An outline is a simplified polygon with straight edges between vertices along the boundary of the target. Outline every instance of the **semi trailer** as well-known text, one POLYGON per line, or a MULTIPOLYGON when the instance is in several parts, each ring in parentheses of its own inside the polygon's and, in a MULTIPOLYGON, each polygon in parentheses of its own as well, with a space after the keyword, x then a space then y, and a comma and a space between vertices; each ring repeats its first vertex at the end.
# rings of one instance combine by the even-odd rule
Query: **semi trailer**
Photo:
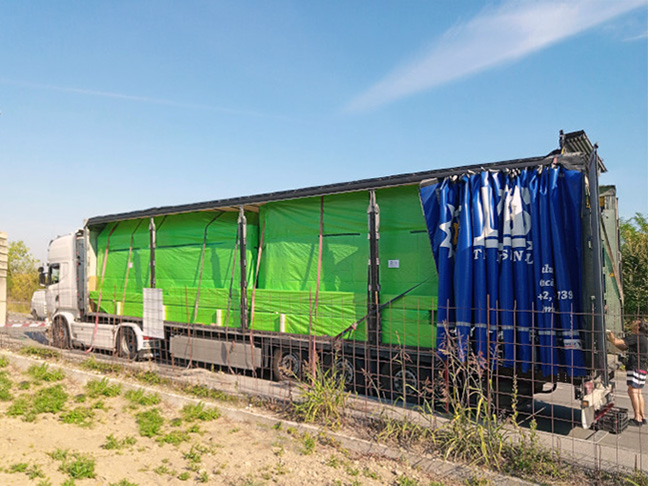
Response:
MULTIPOLYGON (((448 352, 463 363, 472 358, 493 377, 504 407, 506 393, 514 391, 521 402, 564 382, 572 384, 582 411, 582 426, 589 427, 599 412, 611 406, 612 386, 607 365, 605 308, 606 292, 597 176, 606 168, 584 132, 561 133, 559 148, 544 156, 383 177, 256 195, 87 218, 82 229, 51 241, 46 268, 41 269, 40 280, 45 285, 53 345, 112 351, 124 358, 157 357, 270 375, 279 380, 298 377, 319 358, 319 365, 338 370, 347 386, 363 393, 418 399, 448 383, 448 352)), ((620 327, 620 323, 607 322, 608 329, 620 327)))

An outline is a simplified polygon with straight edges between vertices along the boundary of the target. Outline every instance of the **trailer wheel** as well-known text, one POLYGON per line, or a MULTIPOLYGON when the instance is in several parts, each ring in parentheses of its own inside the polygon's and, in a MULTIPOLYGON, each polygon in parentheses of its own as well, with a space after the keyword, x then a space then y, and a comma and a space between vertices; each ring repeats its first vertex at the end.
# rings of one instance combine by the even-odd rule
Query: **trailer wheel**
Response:
POLYGON ((274 377, 277 381, 294 380, 298 378, 301 370, 301 359, 298 351, 287 351, 280 348, 276 348, 273 354, 272 368, 274 377))
POLYGON ((57 348, 64 349, 68 349, 70 346, 70 341, 69 332, 66 324, 64 320, 60 318, 58 318, 53 321, 51 328, 52 345, 57 348))
POLYGON ((137 338, 134 331, 130 328, 124 327, 119 330, 117 338, 117 352, 119 357, 126 358, 133 361, 137 356, 137 338))
POLYGON ((355 369, 351 361, 343 358, 340 358, 335 361, 334 368, 335 372, 336 372, 346 388, 350 388, 353 386, 355 378, 355 369))
POLYGON ((408 399, 412 397, 417 396, 420 394, 418 383, 418 376, 415 370, 409 367, 404 368, 399 366, 393 377, 393 391, 396 396, 405 397, 408 399))
POLYGON ((382 367, 380 379, 381 385, 386 392, 395 401, 400 399, 409 402, 414 401, 416 397, 420 397, 418 374, 415 368, 411 366, 404 366, 397 364, 385 363, 382 367))

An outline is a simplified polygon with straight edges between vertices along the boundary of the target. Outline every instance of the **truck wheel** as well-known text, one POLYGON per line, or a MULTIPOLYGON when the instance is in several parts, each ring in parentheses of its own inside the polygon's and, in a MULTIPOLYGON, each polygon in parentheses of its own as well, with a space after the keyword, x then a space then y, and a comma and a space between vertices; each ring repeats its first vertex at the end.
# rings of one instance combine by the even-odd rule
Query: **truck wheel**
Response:
POLYGON ((39 320, 39 317, 36 311, 37 310, 32 310, 31 314, 34 321, 35 320, 39 320))
POLYGON ((62 349, 68 349, 70 346, 70 341, 68 329, 66 323, 62 319, 58 318, 52 323, 51 329, 52 343, 51 343, 54 347, 62 349))
POLYGON ((272 365, 274 378, 278 381, 293 380, 297 379, 299 376, 301 368, 301 362, 300 353, 297 351, 287 351, 277 347, 274 351, 272 365))
POLYGON ((336 373, 337 373, 346 388, 349 389, 353 386, 355 379, 355 369, 351 361, 343 358, 338 358, 335 362, 334 368, 336 373))
POLYGON ((397 363, 390 366, 390 363, 385 363, 382 367, 381 378, 380 382, 387 395, 392 397, 392 400, 396 401, 400 399, 409 402, 415 401, 420 394, 418 375, 415 368, 410 366, 403 367, 402 365, 397 363))
POLYGON ((133 361, 137 356, 137 338, 134 331, 130 328, 124 327, 119 330, 117 341, 117 352, 119 357, 126 358, 133 361))

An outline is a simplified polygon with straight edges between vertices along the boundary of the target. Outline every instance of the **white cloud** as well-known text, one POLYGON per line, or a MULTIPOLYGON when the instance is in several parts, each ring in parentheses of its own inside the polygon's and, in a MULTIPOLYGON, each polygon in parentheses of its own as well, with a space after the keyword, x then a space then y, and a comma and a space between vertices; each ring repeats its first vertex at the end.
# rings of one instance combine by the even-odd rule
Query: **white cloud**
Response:
POLYGON ((642 33, 625 39, 625 41, 630 42, 646 39, 648 38, 648 30, 647 30, 642 33))
POLYGON ((252 111, 235 109, 224 107, 209 105, 180 102, 165 99, 145 97, 113 92, 100 91, 82 88, 68 87, 58 86, 0 78, 0 84, 6 84, 28 88, 63 92, 128 101, 158 105, 162 105, 180 108, 213 111, 231 115, 277 119, 288 119, 284 116, 252 111))
POLYGON ((469 75, 474 74, 503 63, 519 59, 639 7, 648 5, 648 0, 633 0, 613 1, 609 0, 537 1, 517 1, 509 0, 496 9, 486 9, 471 20, 447 31, 433 47, 415 60, 397 69, 351 101, 345 108, 345 112, 355 112, 368 110, 469 75))

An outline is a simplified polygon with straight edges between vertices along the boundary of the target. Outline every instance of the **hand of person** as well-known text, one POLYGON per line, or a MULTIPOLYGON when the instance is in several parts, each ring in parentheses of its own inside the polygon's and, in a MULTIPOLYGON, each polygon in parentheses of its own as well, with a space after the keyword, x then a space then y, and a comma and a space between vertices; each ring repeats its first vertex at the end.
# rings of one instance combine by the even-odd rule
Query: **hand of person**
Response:
POLYGON ((607 333, 607 340, 613 343, 615 338, 613 332, 608 330, 607 333))

